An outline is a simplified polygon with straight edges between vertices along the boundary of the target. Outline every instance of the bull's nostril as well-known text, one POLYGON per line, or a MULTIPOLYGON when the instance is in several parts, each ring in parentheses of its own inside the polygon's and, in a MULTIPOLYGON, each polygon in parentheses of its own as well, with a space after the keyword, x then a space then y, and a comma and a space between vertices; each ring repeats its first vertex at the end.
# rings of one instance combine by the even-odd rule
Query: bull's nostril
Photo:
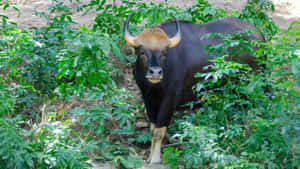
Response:
POLYGON ((154 73, 153 70, 150 69, 149 73, 150 72, 152 75, 154 73))
POLYGON ((162 73, 162 71, 160 69, 158 73, 160 76, 162 73))

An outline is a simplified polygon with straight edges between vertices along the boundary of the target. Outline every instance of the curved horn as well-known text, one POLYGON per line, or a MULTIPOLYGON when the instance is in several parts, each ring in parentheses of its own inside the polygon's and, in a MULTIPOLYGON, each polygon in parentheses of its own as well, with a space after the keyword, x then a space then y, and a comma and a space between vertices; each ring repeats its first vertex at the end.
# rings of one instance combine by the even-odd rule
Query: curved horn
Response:
POLYGON ((181 33, 179 21, 177 19, 174 15, 171 16, 175 19, 177 32, 172 38, 169 38, 170 43, 168 47, 171 48, 176 46, 181 40, 181 33))
POLYGON ((135 38, 137 37, 131 35, 129 31, 128 32, 129 23, 131 18, 135 12, 133 12, 126 20, 126 22, 125 22, 123 30, 124 38, 127 42, 129 44, 133 46, 136 46, 135 42, 135 38))

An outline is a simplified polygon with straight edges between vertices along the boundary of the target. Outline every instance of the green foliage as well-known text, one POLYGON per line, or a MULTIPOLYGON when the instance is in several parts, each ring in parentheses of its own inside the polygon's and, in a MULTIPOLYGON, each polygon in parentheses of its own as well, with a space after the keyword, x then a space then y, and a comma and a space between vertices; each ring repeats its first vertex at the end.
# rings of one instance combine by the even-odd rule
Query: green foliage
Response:
POLYGON ((95 23, 94 28, 98 30, 98 29, 103 33, 112 34, 116 34, 121 35, 122 26, 123 22, 123 19, 129 15, 132 11, 131 7, 133 7, 137 4, 134 2, 125 1, 124 5, 119 6, 115 4, 108 4, 107 5, 106 0, 101 0, 103 1, 92 1, 87 5, 91 7, 96 6, 97 6, 96 11, 99 11, 95 19, 95 23))
POLYGON ((248 22, 253 24, 262 31, 267 40, 270 40, 273 36, 279 32, 279 28, 273 21, 266 13, 267 9, 268 10, 274 11, 274 6, 272 2, 267 0, 248 0, 247 4, 243 9, 242 13, 238 13, 236 17, 248 21, 248 22))
POLYGON ((199 166, 210 168, 216 168, 225 166, 237 159, 233 156, 225 154, 226 150, 219 146, 217 141, 218 137, 216 130, 212 128, 204 127, 199 126, 199 127, 193 125, 189 123, 181 123, 181 128, 184 133, 177 135, 180 139, 182 143, 184 139, 188 142, 183 144, 183 149, 185 150, 182 155, 183 164, 185 168, 199 168, 199 166))
POLYGON ((13 108, 15 104, 16 100, 16 98, 14 96, 10 95, 9 88, 10 87, 6 84, 1 84, 0 82, 0 108, 1 106, 0 113, 0 117, 3 117, 4 115, 8 115, 9 113, 13 108))
MULTIPOLYGON (((1 68, 2 73, 6 73, 4 80, 17 86, 12 93, 18 98, 15 110, 28 114, 30 118, 36 117, 40 116, 36 113, 39 111, 34 105, 39 104, 43 101, 53 97, 53 90, 57 88, 59 82, 56 77, 58 72, 57 61, 57 55, 65 46, 66 41, 72 38, 71 29, 71 21, 65 21, 65 14, 62 14, 62 16, 48 17, 48 27, 35 28, 35 32, 28 32, 24 30, 20 30, 14 27, 8 27, 6 23, 2 23, 3 30, 1 33, 3 38, 2 41, 1 46, 3 50, 1 52, 3 57, 1 58, 3 65, 1 68)), ((50 15, 55 11, 51 11, 49 15, 50 15)))
POLYGON ((137 1, 122 1, 122 5, 110 4, 104 4, 107 2, 105 1, 92 1, 86 6, 92 7, 97 6, 96 10, 99 11, 95 19, 94 29, 98 30, 104 33, 113 34, 120 36, 122 36, 122 25, 127 17, 132 13, 135 12, 130 22, 132 25, 131 27, 134 32, 141 31, 144 27, 150 27, 161 22, 168 20, 173 20, 172 14, 179 19, 184 20, 191 20, 192 16, 187 12, 179 7, 169 6, 168 1, 158 3, 158 4, 152 2, 146 3, 141 2, 137 1), (142 23, 143 27, 136 26, 138 23, 142 23))
POLYGON ((164 155, 163 156, 163 161, 169 165, 172 169, 178 169, 179 167, 179 159, 182 153, 182 151, 177 149, 176 147, 175 151, 173 147, 168 147, 170 148, 165 148, 163 151, 164 155))
POLYGON ((220 19, 226 16, 227 14, 227 12, 223 9, 219 9, 213 8, 211 4, 204 0, 198 0, 198 2, 188 9, 186 10, 191 14, 192 18, 192 21, 195 23, 199 23, 199 24, 215 20, 220 19))
POLYGON ((79 35, 69 44, 67 49, 62 49, 58 55, 58 69, 59 67, 58 79, 66 78, 72 82, 68 83, 62 83, 60 87, 60 93, 63 94, 73 95, 68 91, 73 91, 77 94, 81 94, 85 89, 85 87, 91 88, 95 86, 104 90, 108 88, 112 85, 112 81, 111 77, 108 73, 113 69, 107 63, 108 59, 107 57, 112 49, 113 51, 113 43, 116 43, 109 36, 104 34, 100 34, 89 29, 83 26, 81 30, 80 28, 76 33, 79 35))
POLYGON ((1 133, 0 138, 2 140, 0 146, 0 168, 18 168, 22 169, 29 168, 85 168, 89 166, 86 162, 84 147, 88 147, 89 145, 82 141, 81 142, 71 137, 71 128, 69 127, 70 123, 66 122, 63 124, 59 122, 49 123, 43 123, 38 126, 31 126, 32 130, 21 129, 19 125, 27 125, 18 118, 0 118, 0 129, 1 133))
POLYGON ((140 21, 142 21, 143 24, 145 24, 145 27, 150 27, 161 22, 165 22, 167 20, 173 20, 172 15, 176 16, 178 19, 185 20, 190 20, 191 18, 190 14, 188 12, 187 14, 185 10, 178 8, 180 7, 169 6, 169 5, 166 0, 165 2, 161 2, 157 4, 151 2, 148 4, 144 3, 140 3, 138 6, 136 17, 138 17, 140 21))
POLYGON ((270 65, 270 77, 273 81, 275 91, 274 95, 272 99, 272 104, 271 108, 274 113, 274 121, 271 123, 276 126, 280 126, 280 133, 284 142, 284 144, 289 145, 284 149, 289 152, 289 156, 288 160, 292 163, 286 163, 286 167, 299 167, 299 149, 296 147, 299 147, 299 129, 300 121, 299 117, 300 107, 299 97, 300 93, 299 86, 300 86, 299 79, 300 79, 299 72, 300 52, 299 54, 300 45, 299 40, 300 31, 299 27, 300 25, 299 21, 294 21, 288 29, 288 30, 284 32, 282 36, 274 38, 275 42, 273 43, 269 42, 266 46, 265 51, 269 53, 273 57, 268 61, 268 65, 270 65))
POLYGON ((8 119, 2 119, 2 117, 0 123, 1 128, 0 129, 1 133, 0 138, 1 136, 0 154, 1 168, 16 168, 16 167, 20 168, 24 168, 33 167, 33 162, 32 158, 33 158, 30 154, 31 150, 26 143, 18 134, 20 129, 17 129, 14 125, 15 122, 17 122, 16 119, 12 120, 8 119))
POLYGON ((144 144, 151 141, 152 139, 151 135, 149 133, 145 132, 142 132, 137 136, 136 141, 139 143, 143 143, 144 144))
POLYGON ((137 156, 135 149, 127 146, 126 144, 130 144, 136 140, 135 132, 133 126, 134 121, 135 123, 135 115, 140 107, 134 103, 133 97, 127 90, 123 89, 116 89, 110 93, 106 93, 107 95, 101 90, 94 90, 89 92, 87 96, 87 100, 95 102, 95 104, 85 108, 80 107, 76 107, 71 110, 72 115, 72 119, 77 121, 83 130, 82 137, 88 138, 92 141, 95 139, 90 136, 96 135, 98 137, 97 141, 98 149, 97 159, 109 160, 118 165, 129 168, 134 167, 141 166, 142 162, 141 158, 137 156), (96 104, 100 102, 102 104, 96 104))
POLYGON ((4 133, 3 137, 14 140, 16 147, 6 147, 5 143, 0 145, 5 149, 0 153, 1 161, 7 161, 0 167, 9 168, 14 168, 19 165, 23 168, 84 168, 89 166, 86 162, 88 158, 87 154, 97 153, 100 147, 100 158, 112 160, 117 156, 131 160, 122 162, 125 166, 140 165, 141 161, 140 157, 134 157, 135 151, 125 148, 119 149, 120 144, 115 139, 125 136, 133 136, 134 132, 132 123, 136 120, 133 114, 139 108, 132 103, 132 99, 127 90, 117 88, 112 76, 116 69, 113 65, 109 63, 112 59, 107 56, 120 56, 119 41, 120 35, 108 34, 104 32, 99 32, 84 26, 75 27, 76 23, 72 19, 72 8, 67 7, 61 2, 57 2, 48 9, 50 10, 48 14, 43 12, 35 13, 47 19, 47 26, 39 28, 32 28, 32 32, 20 30, 5 20, 9 18, 3 16, 5 22, 1 23, 1 50, 1 99, 1 120, 5 121, 6 116, 13 117, 19 115, 15 122, 23 124, 22 119, 29 119, 33 124, 29 123, 28 130, 23 130, 19 125, 11 126, 17 136, 7 137, 11 131, 6 131, 7 125, 3 129, 4 133), (71 100, 75 95, 80 95, 82 102, 88 102, 93 106, 83 107, 72 110, 70 114, 62 107, 55 105, 56 99, 71 100), (107 135, 116 135, 113 140, 107 139, 107 135), (112 128, 108 126, 118 121, 118 125, 112 128), (74 128, 79 122, 80 129, 74 128), (14 155, 7 152, 19 152, 14 155), (58 11, 60 15, 52 15, 58 11), (82 130, 87 133, 79 134, 82 130), (100 139, 93 139, 97 135, 100 139), (60 121, 65 121, 62 125, 60 121))

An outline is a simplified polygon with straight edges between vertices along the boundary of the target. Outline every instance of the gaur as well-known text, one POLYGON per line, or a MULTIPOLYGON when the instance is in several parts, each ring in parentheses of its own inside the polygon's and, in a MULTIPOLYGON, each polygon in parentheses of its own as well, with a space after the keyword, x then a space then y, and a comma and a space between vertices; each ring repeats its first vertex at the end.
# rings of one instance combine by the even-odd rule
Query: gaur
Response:
MULTIPOLYGON (((218 37, 213 37, 206 39, 201 38, 203 35, 214 32, 225 34, 230 34, 237 31, 242 31, 248 29, 257 29, 259 33, 251 35, 248 37, 255 40, 264 41, 264 37, 260 31, 252 24, 236 18, 227 18, 202 24, 196 24, 186 21, 179 21, 173 16, 176 21, 162 23, 148 29, 143 30, 139 35, 135 36, 130 34, 128 28, 130 20, 133 14, 131 14, 127 19, 124 26, 124 37, 128 44, 134 46, 137 57, 134 69, 134 76, 137 84, 141 91, 148 117, 150 121, 150 132, 152 136, 151 151, 149 159, 149 163, 158 163, 162 160, 160 159, 161 151, 161 144, 168 126, 172 117, 173 112, 178 109, 183 105, 197 98, 193 92, 192 88, 200 79, 193 76, 198 72, 204 72, 203 68, 212 63, 208 61, 209 54, 205 52, 205 46, 210 44, 214 45, 222 42, 222 38, 218 37)), ((248 54, 242 54, 236 57, 243 63, 249 64, 254 70, 258 68, 258 63, 252 55, 248 54)))

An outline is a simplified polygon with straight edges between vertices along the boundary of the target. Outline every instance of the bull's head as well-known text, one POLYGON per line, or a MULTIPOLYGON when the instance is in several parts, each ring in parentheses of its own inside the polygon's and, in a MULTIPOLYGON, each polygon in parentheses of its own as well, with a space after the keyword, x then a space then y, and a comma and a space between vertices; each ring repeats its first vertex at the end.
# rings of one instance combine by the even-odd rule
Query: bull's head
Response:
POLYGON ((181 38, 180 26, 178 20, 173 16, 176 22, 177 33, 173 37, 169 38, 165 32, 160 28, 157 27, 146 29, 139 34, 138 36, 134 36, 129 33, 128 29, 129 23, 131 18, 134 13, 132 13, 127 19, 124 28, 124 39, 131 45, 135 47, 135 50, 139 60, 141 60, 144 68, 145 68, 145 78, 153 84, 158 83, 163 79, 163 69, 165 62, 167 49, 174 47, 180 42, 181 38))

